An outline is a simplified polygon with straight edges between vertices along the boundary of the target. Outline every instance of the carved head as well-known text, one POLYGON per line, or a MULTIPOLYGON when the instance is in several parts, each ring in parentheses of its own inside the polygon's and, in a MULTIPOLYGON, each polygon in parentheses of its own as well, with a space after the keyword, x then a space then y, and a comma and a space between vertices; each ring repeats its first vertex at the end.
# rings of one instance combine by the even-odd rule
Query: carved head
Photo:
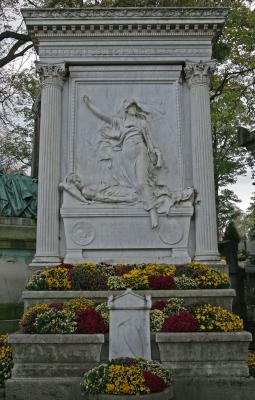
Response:
POLYGON ((66 183, 69 184, 80 185, 82 183, 80 178, 77 174, 73 173, 70 173, 66 178, 66 183))
POLYGON ((146 119, 147 115, 151 114, 140 104, 140 102, 134 99, 125 99, 122 104, 122 106, 119 113, 125 118, 127 115, 139 117, 143 119, 146 119))

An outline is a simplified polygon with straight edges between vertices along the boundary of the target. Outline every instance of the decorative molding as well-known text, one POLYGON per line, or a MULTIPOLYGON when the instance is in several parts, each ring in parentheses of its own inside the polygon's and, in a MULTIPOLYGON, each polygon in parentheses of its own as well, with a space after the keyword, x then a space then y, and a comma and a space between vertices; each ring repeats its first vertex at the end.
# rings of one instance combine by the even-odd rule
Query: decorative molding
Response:
POLYGON ((181 18, 179 19, 188 18, 224 18, 228 15, 229 8, 193 8, 185 7, 167 8, 169 7, 159 8, 154 7, 152 8, 95 8, 73 9, 28 9, 24 8, 22 12, 23 18, 57 19, 65 19, 63 18, 74 19, 86 18, 90 19, 93 18, 97 19, 126 18, 181 18))
MULTIPOLYGON (((106 46, 98 48, 93 46, 78 49, 74 48, 57 48, 53 49, 49 48, 40 48, 40 57, 59 57, 63 58, 70 57, 94 57, 101 56, 105 57, 107 56, 111 57, 130 56, 149 56, 147 57, 156 56, 168 56, 181 57, 189 55, 196 56, 205 56, 206 49, 202 48, 198 49, 188 48, 182 48, 156 47, 147 47, 143 46, 139 47, 118 47, 116 46, 112 47, 106 46)), ((208 58, 210 55, 208 51, 208 58)))
POLYGON ((187 81, 188 81, 189 86, 200 84, 208 85, 209 83, 209 78, 210 74, 212 74, 215 69, 215 61, 211 61, 205 62, 201 61, 198 63, 196 63, 188 61, 186 62, 186 66, 184 69, 187 81))
POLYGON ((182 240, 184 232, 183 226, 179 223, 174 220, 172 220, 168 218, 169 219, 162 219, 161 223, 159 227, 158 234, 161 240, 166 244, 173 245, 178 243, 182 240))
POLYGON ((89 244, 95 239, 96 233, 94 228, 92 224, 88 222, 78 222, 73 226, 71 236, 73 242, 78 245, 84 246, 89 244))
POLYGON ((28 25, 28 30, 30 34, 36 38, 45 37, 119 37, 133 36, 136 37, 151 37, 188 36, 192 35, 199 36, 206 34, 208 36, 214 36, 216 32, 220 31, 221 26, 216 23, 210 23, 186 24, 181 22, 177 24, 116 24, 112 25, 106 24, 94 24, 80 25, 82 24, 72 25, 65 24, 56 26, 50 24, 44 25, 28 25))
POLYGON ((36 66, 36 70, 39 75, 41 80, 42 86, 50 85, 54 85, 61 86, 62 88, 66 75, 66 70, 65 65, 64 63, 54 64, 49 64, 37 63, 36 66))

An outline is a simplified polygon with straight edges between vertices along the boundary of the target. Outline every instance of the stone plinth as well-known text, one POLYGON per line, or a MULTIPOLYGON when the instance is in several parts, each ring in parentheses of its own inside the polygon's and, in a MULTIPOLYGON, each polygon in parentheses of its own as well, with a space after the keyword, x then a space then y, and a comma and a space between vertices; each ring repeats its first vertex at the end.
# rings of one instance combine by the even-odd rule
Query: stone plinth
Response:
MULTIPOLYGON (((232 289, 198 289, 194 290, 138 290, 134 292, 142 296, 150 295, 153 302, 159 300, 167 300, 172 297, 183 298, 186 305, 205 304, 209 303, 213 305, 218 305, 229 310, 232 310, 232 303, 235 296, 235 291, 232 289)), ((91 298, 99 302, 105 302, 111 294, 116 296, 121 295, 124 291, 71 291, 32 291, 24 290, 22 297, 23 298, 25 310, 36 304, 43 303, 50 303, 56 301, 65 301, 74 298, 82 297, 91 298)))
MULTIPOLYGON (((14 350, 14 367, 12 373, 12 378, 20 378, 24 379, 24 386, 26 378, 37 378, 72 377, 81 377, 83 373, 96 366, 100 359, 101 348, 104 341, 104 334, 67 334, 63 335, 57 334, 42 335, 38 334, 28 335, 30 334, 14 334, 9 336, 9 342, 14 350)), ((9 387, 11 386, 11 382, 9 382, 9 387)))
POLYGON ((170 387, 161 392, 157 393, 153 393, 145 395, 138 395, 140 394, 134 395, 111 395, 107 394, 89 395, 84 395, 84 399, 87 400, 170 400, 174 398, 173 395, 173 389, 174 388, 170 387))
POLYGON ((164 366, 172 369, 175 376, 180 377, 196 377, 200 376, 205 377, 249 377, 249 370, 245 361, 248 355, 248 348, 253 336, 248 332, 208 332, 204 333, 200 332, 190 333, 156 333, 156 341, 159 347, 160 359, 164 366))
POLYGON ((109 360, 121 357, 142 357, 147 359, 151 359, 150 326, 150 319, 151 299, 150 295, 142 296, 134 293, 131 289, 127 289, 124 293, 118 296, 109 296, 108 304, 110 311, 109 347, 109 360))

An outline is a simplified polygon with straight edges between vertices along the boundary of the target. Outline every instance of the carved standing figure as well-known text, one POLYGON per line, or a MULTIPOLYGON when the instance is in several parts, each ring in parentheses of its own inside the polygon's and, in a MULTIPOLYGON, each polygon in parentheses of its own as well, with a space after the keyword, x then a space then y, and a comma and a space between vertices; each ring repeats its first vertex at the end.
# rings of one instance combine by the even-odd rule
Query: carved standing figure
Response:
POLYGON ((154 191, 156 182, 153 170, 162 166, 162 157, 159 148, 155 147, 152 141, 148 122, 147 120, 149 113, 141 107, 138 101, 132 99, 124 100, 120 111, 116 117, 107 115, 96 107, 91 101, 88 96, 84 96, 84 101, 89 110, 98 118, 105 123, 101 131, 102 138, 110 145, 113 151, 121 151, 122 155, 122 163, 121 168, 125 175, 130 186, 135 190, 143 204, 145 210, 150 213, 152 228, 158 227, 158 217, 156 207, 157 200, 154 191))

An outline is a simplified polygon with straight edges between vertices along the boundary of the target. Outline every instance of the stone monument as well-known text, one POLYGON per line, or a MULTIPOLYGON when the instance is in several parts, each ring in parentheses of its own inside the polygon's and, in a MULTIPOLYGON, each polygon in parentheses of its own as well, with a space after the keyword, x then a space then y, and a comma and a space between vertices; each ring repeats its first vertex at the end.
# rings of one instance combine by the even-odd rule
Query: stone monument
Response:
POLYGON ((147 359, 151 359, 150 326, 150 313, 149 313, 152 304, 150 295, 141 296, 133 292, 132 289, 127 289, 124 293, 118 296, 109 296, 108 305, 110 312, 109 350, 109 360, 121 357, 142 357, 147 359))
POLYGON ((228 10, 223 8, 145 8, 101 9, 85 8, 65 10, 24 9, 23 14, 29 33, 36 43, 40 60, 36 65, 42 84, 37 241, 36 254, 32 265, 38 267, 57 264, 62 256, 66 262, 91 261, 186 263, 192 259, 214 263, 219 261, 217 242, 209 95, 209 77, 214 68, 211 58, 212 41, 222 28, 228 10))

